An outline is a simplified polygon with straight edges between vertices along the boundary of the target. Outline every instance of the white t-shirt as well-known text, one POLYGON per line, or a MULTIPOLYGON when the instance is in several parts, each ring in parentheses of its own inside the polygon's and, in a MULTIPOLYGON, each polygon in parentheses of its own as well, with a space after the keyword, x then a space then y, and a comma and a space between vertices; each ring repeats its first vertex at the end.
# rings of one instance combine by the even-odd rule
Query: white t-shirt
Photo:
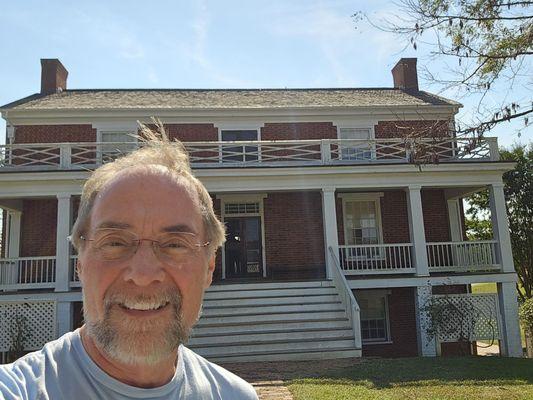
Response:
POLYGON ((240 378, 219 366, 206 360, 182 345, 179 349, 176 372, 171 381, 160 387, 147 389, 130 386, 111 377, 95 364, 84 349, 78 330, 68 333, 60 338, 45 345, 42 350, 28 354, 11 364, 0 365, 0 399, 72 400, 121 399, 200 399, 257 400, 257 396, 252 386, 240 378))

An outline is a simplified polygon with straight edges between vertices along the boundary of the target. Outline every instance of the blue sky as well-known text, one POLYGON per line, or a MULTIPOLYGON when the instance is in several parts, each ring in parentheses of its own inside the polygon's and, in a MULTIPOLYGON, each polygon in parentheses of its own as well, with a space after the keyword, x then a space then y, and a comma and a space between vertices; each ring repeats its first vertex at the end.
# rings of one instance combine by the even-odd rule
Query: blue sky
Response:
MULTIPOLYGON (((391 69, 400 57, 419 57, 419 65, 427 65, 429 58, 426 49, 402 51, 405 45, 390 34, 378 31, 365 23, 359 24, 357 30, 351 15, 357 11, 364 11, 377 20, 386 15, 397 15, 396 7, 389 1, 300 0, 196 1, 158 0, 151 1, 110 1, 94 0, 87 2, 27 0, 23 2, 2 2, 0 14, 1 60, 0 67, 0 105, 40 91, 40 58, 59 58, 69 71, 68 88, 193 88, 324 87, 392 87, 391 69)), ((518 140, 516 131, 522 121, 499 127, 489 135, 498 135, 501 144, 509 145, 518 140)), ((467 106, 462 112, 470 116, 476 106, 471 99, 459 98, 455 92, 443 92, 445 96, 461 101, 467 106)), ((496 105, 505 100, 507 86, 485 100, 496 105)), ((528 127, 519 140, 526 142, 533 141, 533 128, 528 127)), ((518 86, 511 92, 523 99, 531 94, 518 86)), ((432 63, 432 71, 439 73, 447 66, 442 63, 432 63)), ((439 93, 438 88, 429 86, 422 80, 421 89, 439 93)), ((0 121, 0 141, 4 141, 5 123, 0 121)))

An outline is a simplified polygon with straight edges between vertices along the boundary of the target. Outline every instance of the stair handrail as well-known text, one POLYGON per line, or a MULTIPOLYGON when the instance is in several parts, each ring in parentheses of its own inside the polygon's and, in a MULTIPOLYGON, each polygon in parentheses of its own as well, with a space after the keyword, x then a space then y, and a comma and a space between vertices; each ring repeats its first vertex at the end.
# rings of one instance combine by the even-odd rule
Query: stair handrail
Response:
POLYGON ((337 289, 342 302, 346 311, 354 333, 354 340, 356 349, 362 349, 361 337, 360 316, 360 308, 346 279, 334 250, 332 246, 329 246, 330 255, 333 261, 332 263, 334 267, 331 268, 332 274, 331 273, 332 279, 337 289))

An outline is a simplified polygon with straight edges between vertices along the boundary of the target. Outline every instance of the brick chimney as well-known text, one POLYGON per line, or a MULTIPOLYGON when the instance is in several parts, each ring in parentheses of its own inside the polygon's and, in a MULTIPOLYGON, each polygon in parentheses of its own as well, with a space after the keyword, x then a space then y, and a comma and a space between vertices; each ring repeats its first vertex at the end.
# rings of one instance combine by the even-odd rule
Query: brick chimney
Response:
POLYGON ((41 59, 41 65, 42 69, 41 76, 41 94, 50 94, 57 93, 67 88, 67 82, 68 72, 61 62, 57 59, 41 59))
POLYGON ((394 88, 401 89, 406 89, 419 90, 418 84, 417 69, 416 65, 417 63, 417 58, 401 58, 397 63, 392 70, 393 79, 394 83, 394 88))

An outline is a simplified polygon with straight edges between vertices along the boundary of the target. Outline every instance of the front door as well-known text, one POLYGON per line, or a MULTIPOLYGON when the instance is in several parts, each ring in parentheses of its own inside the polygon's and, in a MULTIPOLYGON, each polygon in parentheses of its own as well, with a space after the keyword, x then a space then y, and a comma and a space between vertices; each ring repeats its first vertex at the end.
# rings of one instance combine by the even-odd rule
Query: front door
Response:
POLYGON ((227 239, 225 245, 225 269, 227 278, 237 278, 258 277, 262 276, 262 257, 261 226, 261 218, 257 216, 252 217, 239 217, 225 218, 225 222, 227 231, 227 239))

